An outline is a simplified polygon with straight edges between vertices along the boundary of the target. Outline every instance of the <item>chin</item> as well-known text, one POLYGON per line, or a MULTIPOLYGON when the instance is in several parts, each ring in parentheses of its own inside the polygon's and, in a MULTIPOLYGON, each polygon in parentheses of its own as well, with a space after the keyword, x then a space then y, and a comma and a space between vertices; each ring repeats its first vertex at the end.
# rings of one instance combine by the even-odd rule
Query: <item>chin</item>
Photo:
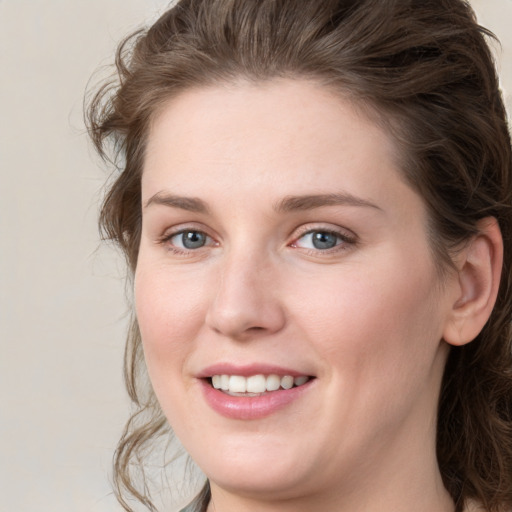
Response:
POLYGON ((217 450, 208 457, 200 457, 195 460, 212 483, 225 490, 249 497, 264 496, 275 499, 286 499, 295 495, 298 489, 302 489, 305 483, 311 480, 306 467, 302 469, 300 462, 303 458, 299 449, 299 455, 291 458, 289 453, 279 453, 278 449, 273 449, 256 447, 255 451, 246 450, 242 451, 217 450))
MULTIPOLYGON (((299 490, 303 488, 303 479, 292 470, 284 472, 276 471, 270 471, 259 468, 257 470, 249 468, 242 470, 238 467, 238 471, 222 469, 207 475, 211 483, 229 492, 242 496, 260 499, 263 495, 266 499, 279 500, 283 500, 295 497, 299 494, 299 490)), ((271 465, 270 462, 267 467, 271 465)))

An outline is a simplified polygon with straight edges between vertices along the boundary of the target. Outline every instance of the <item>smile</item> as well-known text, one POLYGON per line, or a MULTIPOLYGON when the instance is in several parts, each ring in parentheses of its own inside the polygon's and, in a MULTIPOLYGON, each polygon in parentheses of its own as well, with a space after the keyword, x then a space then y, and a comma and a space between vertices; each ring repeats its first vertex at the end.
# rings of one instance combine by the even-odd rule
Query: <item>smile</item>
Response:
POLYGON ((238 420, 255 420, 264 418, 290 406, 307 394, 310 389, 314 388, 318 379, 314 376, 305 375, 270 367, 263 369, 260 365, 259 369, 237 368, 222 364, 210 369, 210 374, 204 372, 198 378, 206 403, 217 413, 226 418, 238 420))
POLYGON ((302 386, 310 380, 310 376, 302 376, 294 377, 290 375, 281 376, 274 374, 267 375, 259 374, 248 376, 221 374, 211 376, 211 384, 215 389, 220 390, 231 396, 259 396, 266 393, 281 390, 288 390, 294 387, 302 386))

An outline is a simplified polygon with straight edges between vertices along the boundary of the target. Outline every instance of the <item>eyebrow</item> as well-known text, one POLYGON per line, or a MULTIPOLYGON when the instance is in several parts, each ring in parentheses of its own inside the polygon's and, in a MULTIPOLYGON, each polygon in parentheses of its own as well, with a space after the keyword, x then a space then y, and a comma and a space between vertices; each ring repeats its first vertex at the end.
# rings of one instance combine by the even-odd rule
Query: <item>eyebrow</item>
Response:
POLYGON ((383 211, 380 207, 371 202, 348 193, 334 193, 330 194, 307 195, 295 196, 288 196, 284 198, 275 205, 276 212, 284 212, 308 210, 328 206, 334 206, 341 205, 372 208, 383 211))
MULTIPOLYGON (((347 206, 366 207, 381 210, 381 208, 367 200, 358 197, 348 193, 333 193, 331 194, 301 195, 297 196, 288 196, 277 202, 274 206, 275 211, 284 213, 295 211, 303 211, 328 206, 346 205, 347 206)), ((180 196, 159 192, 154 195, 145 203, 144 208, 154 204, 177 208, 198 213, 209 213, 209 209, 206 203, 198 198, 180 196)))
POLYGON ((208 213, 209 210, 205 202, 200 199, 191 197, 186 197, 163 193, 164 192, 158 192, 149 199, 143 207, 146 208, 153 204, 160 205, 182 209, 188 211, 199 213, 208 213))

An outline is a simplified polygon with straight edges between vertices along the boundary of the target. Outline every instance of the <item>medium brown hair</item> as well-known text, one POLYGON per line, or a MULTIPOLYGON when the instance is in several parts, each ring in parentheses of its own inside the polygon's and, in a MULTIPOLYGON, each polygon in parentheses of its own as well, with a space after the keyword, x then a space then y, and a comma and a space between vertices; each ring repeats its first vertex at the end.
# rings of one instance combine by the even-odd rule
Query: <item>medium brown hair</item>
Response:
MULTIPOLYGON (((402 155, 401 170, 413 189, 423 197, 429 212, 431 245, 440 269, 450 268, 452 249, 478 232, 477 221, 491 215, 498 220, 504 240, 504 264, 497 303, 482 333, 468 345, 451 349, 444 376, 438 412, 437 455, 443 481, 460 512, 468 499, 477 499, 490 512, 503 511, 512 506, 512 348, 510 322, 512 299, 512 170, 510 137, 494 64, 486 39, 493 36, 478 24, 468 2, 456 0, 181 0, 148 29, 128 37, 117 50, 117 77, 100 88, 88 103, 87 118, 91 136, 101 155, 112 154, 119 171, 105 198, 100 220, 105 237, 121 245, 132 273, 136 268, 141 226, 140 183, 149 124, 164 102, 185 89, 240 79, 259 81, 282 77, 314 80, 338 91, 369 111, 390 130, 402 155)), ((125 496, 131 496, 156 511, 144 481, 137 482, 137 466, 144 473, 144 453, 157 437, 170 438, 169 428, 146 379, 139 330, 134 317, 126 345, 125 374, 128 391, 136 409, 125 430, 115 456, 115 479, 118 498, 127 512, 131 510, 125 496)))

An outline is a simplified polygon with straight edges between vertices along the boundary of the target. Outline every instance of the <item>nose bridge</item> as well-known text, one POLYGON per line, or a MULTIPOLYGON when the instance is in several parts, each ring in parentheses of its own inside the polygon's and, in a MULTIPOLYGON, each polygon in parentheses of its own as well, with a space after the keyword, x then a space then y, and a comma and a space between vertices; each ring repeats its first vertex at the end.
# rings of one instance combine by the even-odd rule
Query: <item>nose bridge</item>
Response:
POLYGON ((217 281, 217 289, 207 315, 207 322, 215 331, 232 338, 246 338, 255 334, 273 333, 281 329, 285 321, 284 310, 279 300, 279 294, 276 286, 278 269, 268 253, 247 246, 239 249, 234 248, 226 253, 222 260, 217 281))

